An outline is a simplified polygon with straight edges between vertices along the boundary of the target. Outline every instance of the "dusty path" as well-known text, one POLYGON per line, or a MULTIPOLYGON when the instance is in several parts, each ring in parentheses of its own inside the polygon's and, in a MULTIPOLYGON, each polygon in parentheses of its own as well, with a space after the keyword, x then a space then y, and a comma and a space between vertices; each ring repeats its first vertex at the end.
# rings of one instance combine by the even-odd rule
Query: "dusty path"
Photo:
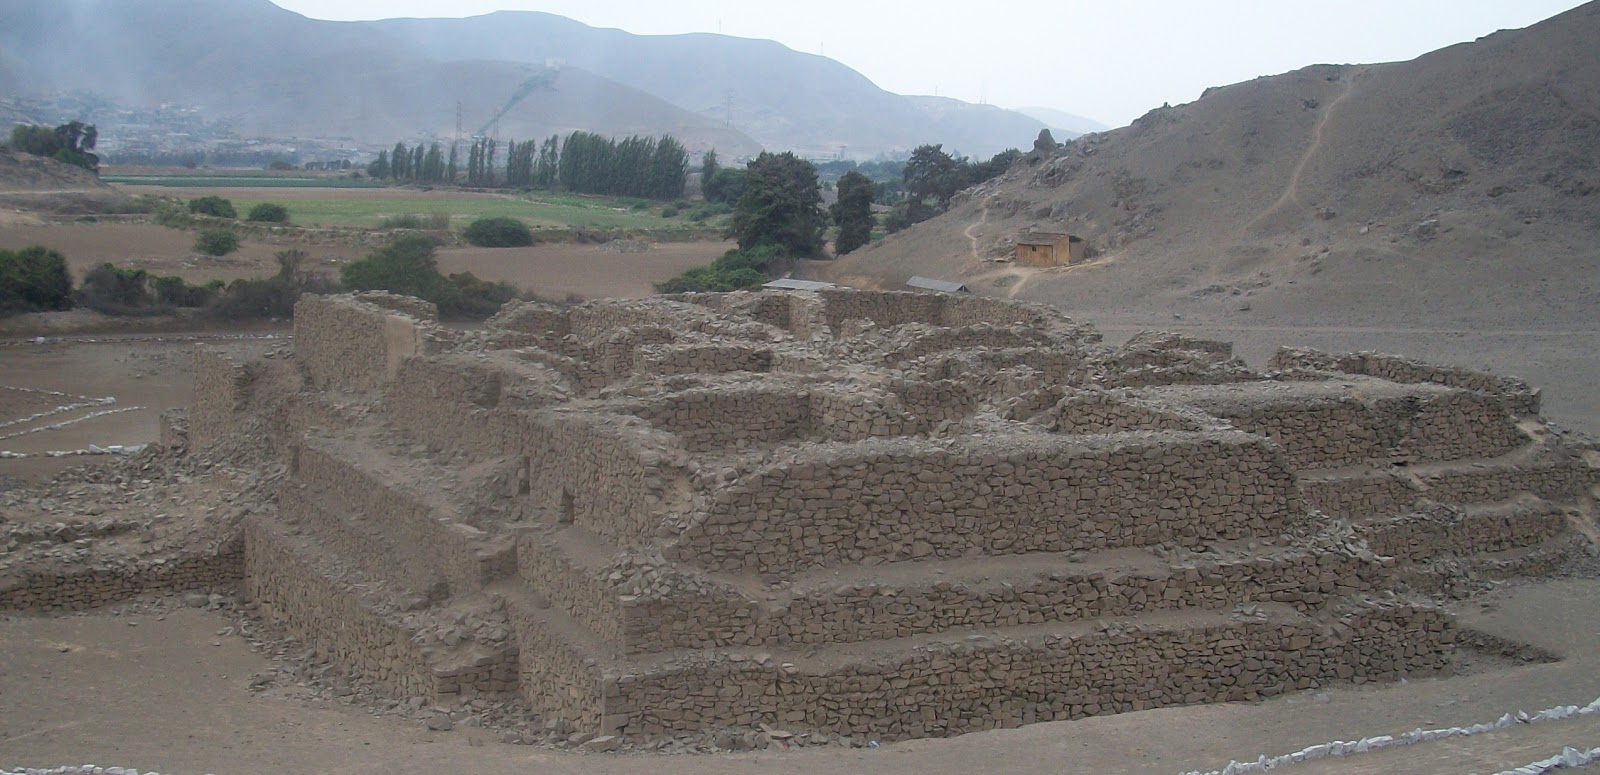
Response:
MULTIPOLYGON (((1506 712, 1588 702, 1600 695, 1600 655, 1592 646, 1600 631, 1600 597, 1593 579, 1506 587, 1462 612, 1463 623, 1495 633, 1520 636, 1568 657, 1562 662, 1496 669, 1462 677, 1298 693, 1265 702, 1174 708, 861 749, 826 748, 711 756, 588 755, 499 744, 483 729, 439 733, 350 706, 248 692, 251 676, 269 664, 236 636, 217 634, 229 623, 216 615, 185 608, 165 617, 96 615, 0 619, 0 693, 7 711, 0 715, 0 766, 93 763, 188 774, 247 775, 264 772, 366 775, 471 771, 483 775, 538 773, 648 773, 652 775, 849 772, 915 775, 968 775, 975 772, 1042 773, 1174 773, 1222 768, 1230 760, 1285 753, 1324 742, 1491 721, 1506 712)), ((1495 771, 1501 762, 1520 765, 1551 754, 1563 744, 1596 746, 1593 725, 1552 722, 1549 726, 1516 728, 1503 735, 1439 741, 1383 753, 1352 756, 1297 772, 1415 773, 1495 771)))
POLYGON ((986 224, 989 214, 990 198, 985 198, 980 204, 981 213, 979 220, 969 225, 964 229, 963 234, 969 241, 969 250, 971 258, 975 261, 983 261, 978 251, 978 240, 976 234, 976 230, 986 224))
POLYGON ((1311 159, 1315 157, 1322 148, 1324 141, 1324 130, 1340 104, 1344 102, 1355 90, 1356 81, 1365 73, 1365 69, 1359 69, 1345 77, 1342 92, 1324 108, 1312 132, 1312 140, 1300 157, 1286 183, 1284 190, 1275 202, 1245 225, 1242 233, 1249 234, 1254 227, 1291 203, 1304 206, 1299 196, 1299 186, 1305 170, 1311 159))

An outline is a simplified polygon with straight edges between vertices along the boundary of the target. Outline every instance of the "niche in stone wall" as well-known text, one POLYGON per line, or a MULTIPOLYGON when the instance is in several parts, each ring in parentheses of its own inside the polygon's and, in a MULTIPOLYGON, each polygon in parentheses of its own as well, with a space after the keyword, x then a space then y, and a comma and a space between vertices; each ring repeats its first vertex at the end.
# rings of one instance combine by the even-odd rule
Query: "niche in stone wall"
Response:
POLYGON ((573 495, 565 486, 559 490, 555 513, 557 524, 564 525, 575 524, 575 504, 573 495))

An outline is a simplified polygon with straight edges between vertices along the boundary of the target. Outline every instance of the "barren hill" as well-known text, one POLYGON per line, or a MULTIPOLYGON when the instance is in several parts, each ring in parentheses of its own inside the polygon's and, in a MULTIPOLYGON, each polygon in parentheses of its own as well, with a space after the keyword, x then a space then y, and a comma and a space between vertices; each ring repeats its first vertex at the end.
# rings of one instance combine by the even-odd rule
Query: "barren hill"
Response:
POLYGON ((473 131, 501 111, 499 135, 523 140, 579 128, 613 135, 673 133, 690 145, 753 152, 760 146, 747 136, 633 88, 573 67, 555 68, 477 58, 446 61, 428 57, 363 24, 314 21, 261 0, 221 3, 173 0, 35 2, 27 0, 0 9, 0 79, 4 92, 86 89, 129 104, 148 105, 166 102, 197 106, 244 135, 349 137, 366 143, 455 132, 457 102, 473 131))
POLYGON ((378 144, 416 136, 454 134, 458 101, 468 131, 485 126, 501 111, 499 134, 521 139, 580 129, 613 135, 674 133, 691 148, 717 147, 728 158, 757 153, 763 146, 832 154, 842 146, 857 156, 937 142, 978 157, 1027 143, 1044 123, 1015 112, 949 101, 964 110, 928 110, 924 101, 885 91, 851 68, 823 57, 797 52, 775 42, 705 34, 646 37, 592 27, 548 13, 504 12, 465 19, 405 19, 351 23, 313 20, 261 0, 14 0, 0 6, 0 94, 85 90, 134 106, 168 103, 195 106, 244 135, 342 137, 378 144), (559 71, 559 83, 545 76, 559 71))
MULTIPOLYGON (((1600 269, 1600 91, 1600 5, 1592 3, 1526 29, 1501 32, 1406 62, 1361 66, 1317 66, 1211 90, 1195 103, 1152 111, 1126 128, 1076 139, 1048 158, 1021 162, 1003 178, 964 193, 951 212, 817 270, 837 280, 896 287, 912 274, 963 280, 979 292, 1057 303, 1096 317, 1213 321, 1221 327, 1278 327, 1283 331, 1330 326, 1449 331, 1594 330, 1600 269), (1028 228, 1080 234, 1099 254, 1084 266, 1031 270, 991 259, 1009 257, 1017 234, 1028 228)), ((1474 362, 1536 376, 1561 364, 1507 361, 1464 351, 1474 362)))
MULTIPOLYGON (((0 147, 0 210, 67 213, 94 212, 112 209, 128 200, 127 195, 103 183, 97 176, 79 167, 0 147)), ((0 218, 0 224, 6 223, 10 218, 0 218)))
POLYGON ((848 151, 908 149, 933 141, 975 156, 988 156, 1006 148, 1025 145, 1045 123, 1021 113, 949 99, 908 97, 885 91, 851 68, 828 58, 794 51, 774 41, 705 34, 638 36, 620 30, 594 28, 566 18, 545 13, 504 11, 465 19, 393 19, 372 23, 380 30, 439 59, 478 57, 542 64, 553 58, 646 91, 694 113, 731 123, 769 147, 832 153, 843 145, 848 151))

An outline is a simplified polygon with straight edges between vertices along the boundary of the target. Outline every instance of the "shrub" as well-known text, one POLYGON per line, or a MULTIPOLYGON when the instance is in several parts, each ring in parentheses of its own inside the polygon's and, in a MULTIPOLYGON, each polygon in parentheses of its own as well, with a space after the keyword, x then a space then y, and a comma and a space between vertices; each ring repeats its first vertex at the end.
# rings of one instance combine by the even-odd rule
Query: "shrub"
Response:
POLYGON ((64 258, 60 253, 42 246, 35 245, 16 251, 0 250, 0 313, 64 310, 71 307, 72 280, 64 258))
POLYGON ((199 231, 194 244, 194 249, 198 252, 213 256, 222 256, 232 252, 238 248, 239 240, 237 236, 231 229, 221 228, 210 228, 199 231))
POLYGON ((416 214, 402 214, 385 217, 380 223, 380 228, 387 229, 412 229, 419 230, 424 228, 424 222, 421 216, 416 214))
POLYGON ((189 200, 188 209, 191 214, 207 215, 215 217, 232 219, 237 218, 237 212, 230 200, 216 196, 208 196, 189 200))
POLYGON ((288 223, 290 219, 288 210, 285 206, 273 203, 263 202, 255 205, 249 210, 245 220, 252 222, 288 223))
POLYGON ((445 277, 437 269, 434 244, 428 237, 420 235, 403 235, 359 261, 345 265, 340 272, 345 286, 352 290, 384 290, 418 297, 438 305, 441 315, 483 317, 493 313, 506 301, 516 297, 517 291, 510 284, 485 282, 468 273, 445 277))
POLYGON ((275 318, 291 318, 294 305, 303 293, 325 293, 337 290, 337 284, 324 276, 310 272, 306 266, 309 256, 305 251, 296 249, 280 252, 275 256, 280 269, 273 277, 262 279, 237 279, 222 290, 220 281, 214 281, 216 287, 212 290, 221 290, 209 310, 211 315, 224 319, 275 318))
POLYGON ((778 249, 770 245, 764 245, 747 250, 731 250, 712 262, 709 266, 693 268, 656 286, 657 292, 666 293, 730 291, 758 287, 768 281, 772 263, 779 255, 778 249))
POLYGON ((675 206, 670 205, 662 209, 661 217, 666 218, 671 218, 677 216, 679 213, 679 209, 675 206))
POLYGON ((480 247, 519 247, 533 244, 532 234, 526 225, 519 220, 508 217, 478 218, 466 228, 462 235, 471 243, 480 247))
POLYGON ((100 312, 117 315, 150 314, 161 310, 156 309, 148 281, 148 273, 141 269, 123 269, 106 263, 88 271, 79 289, 77 300, 81 305, 100 312))

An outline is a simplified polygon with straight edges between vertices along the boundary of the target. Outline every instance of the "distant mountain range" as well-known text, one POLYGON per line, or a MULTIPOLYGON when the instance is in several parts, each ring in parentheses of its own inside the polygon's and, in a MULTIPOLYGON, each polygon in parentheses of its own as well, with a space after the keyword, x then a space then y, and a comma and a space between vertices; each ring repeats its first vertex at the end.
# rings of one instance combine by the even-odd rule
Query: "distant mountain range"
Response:
POLYGON ((1080 124, 949 99, 893 95, 837 61, 792 50, 776 42, 706 34, 639 36, 537 12, 501 12, 464 19, 397 19, 373 22, 329 22, 309 19, 262 0, 9 0, 0 6, 0 95, 87 89, 129 106, 169 103, 197 106, 244 136, 341 137, 375 145, 410 138, 455 136, 458 114, 465 133, 492 127, 503 137, 525 139, 582 129, 611 135, 673 133, 693 149, 716 147, 726 157, 754 154, 762 148, 865 158, 933 143, 979 158, 1010 147, 1028 148, 1040 128, 1075 131, 1080 124))

